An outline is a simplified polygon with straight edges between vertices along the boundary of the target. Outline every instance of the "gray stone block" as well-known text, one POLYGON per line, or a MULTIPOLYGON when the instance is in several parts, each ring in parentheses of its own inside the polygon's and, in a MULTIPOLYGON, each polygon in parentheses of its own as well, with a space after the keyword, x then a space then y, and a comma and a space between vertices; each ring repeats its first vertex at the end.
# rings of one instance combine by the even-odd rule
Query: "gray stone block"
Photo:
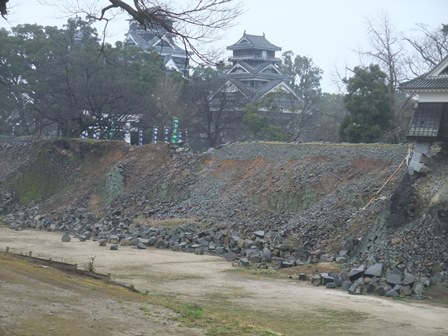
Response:
POLYGON ((413 291, 417 296, 421 296, 423 295, 424 287, 422 284, 418 283, 414 285, 413 291))
POLYGON ((376 264, 371 266, 365 271, 365 275, 367 276, 374 277, 372 276, 381 277, 383 269, 383 265, 382 263, 378 263, 376 264))
POLYGON ((232 261, 238 258, 237 254, 231 251, 230 251, 226 253, 222 256, 228 261, 232 261))
POLYGON ((412 293, 411 287, 409 286, 401 286, 399 290, 399 292, 400 296, 404 297, 405 296, 410 296, 412 293))
POLYGON ((351 286, 352 286, 352 282, 351 282, 348 280, 344 280, 342 283, 341 287, 343 288, 341 289, 348 291, 351 286))
POLYGON ((357 283, 353 283, 348 290, 348 293, 352 295, 357 295, 362 294, 362 285, 357 283))
POLYGON ((224 247, 220 246, 218 247, 216 247, 215 250, 215 254, 218 255, 223 255, 225 251, 224 247))
POLYGON ((384 296, 386 293, 386 289, 382 286, 380 286, 376 288, 376 293, 380 296, 384 296))
POLYGON ((385 293, 385 296, 388 297, 398 297, 399 295, 398 291, 394 288, 392 289, 391 289, 385 293))
POLYGON ((262 238, 264 238, 265 234, 265 231, 261 230, 257 230, 259 231, 254 232, 255 236, 262 238))
POLYGON ((337 287, 335 282, 329 282, 325 284, 326 288, 331 289, 335 289, 337 287))
POLYGON ((402 275, 391 272, 387 272, 386 277, 386 282, 389 284, 393 285, 397 285, 401 283, 402 279, 402 275))
POLYGON ((350 271, 349 280, 353 282, 354 281, 364 276, 364 269, 354 269, 350 271))
POLYGON ((281 263, 280 269, 281 268, 290 268, 294 266, 295 265, 295 261, 291 260, 286 260, 282 262, 281 263))
POLYGON ((402 281, 403 285, 406 286, 412 286, 415 282, 415 276, 409 273, 405 272, 404 277, 402 281))
POLYGON ((119 236, 117 235, 111 235, 109 238, 109 243, 112 244, 117 244, 119 241, 119 236))
POLYGON ((321 274, 322 279, 322 283, 323 285, 327 285, 329 283, 335 283, 335 281, 334 277, 331 276, 327 274, 321 274))
POLYGON ((270 262, 272 259, 272 252, 269 248, 265 247, 264 249, 263 247, 262 255, 263 253, 263 258, 266 262, 270 262))

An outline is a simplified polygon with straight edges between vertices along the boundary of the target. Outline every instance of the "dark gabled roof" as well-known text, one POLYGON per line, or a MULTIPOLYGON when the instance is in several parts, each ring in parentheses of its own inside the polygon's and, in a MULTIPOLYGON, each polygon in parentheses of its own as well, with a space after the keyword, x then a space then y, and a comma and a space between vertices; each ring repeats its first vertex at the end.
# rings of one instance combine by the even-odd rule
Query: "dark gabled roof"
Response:
POLYGON ((233 73, 229 75, 229 78, 231 78, 244 81, 251 80, 288 80, 288 77, 284 75, 280 74, 266 73, 246 73, 240 72, 242 73, 233 73))
POLYGON ((171 38, 167 36, 159 36, 156 34, 145 32, 143 34, 137 31, 129 31, 125 39, 125 43, 136 43, 138 47, 144 50, 154 49, 157 50, 168 50, 171 52, 176 52, 181 53, 182 51, 185 55, 185 50, 177 46, 171 38), (162 42, 163 46, 158 46, 158 42, 162 42))
POLYGON ((254 90, 237 80, 229 78, 223 77, 220 79, 222 80, 222 84, 219 89, 214 92, 210 97, 210 99, 214 99, 215 95, 219 92, 223 90, 228 84, 231 84, 235 86, 240 92, 243 95, 247 98, 250 99, 252 98, 254 94, 254 90))
POLYGON ((242 38, 240 38, 238 42, 232 45, 227 47, 228 50, 247 49, 258 49, 276 51, 280 51, 281 48, 273 44, 266 39, 265 35, 260 36, 256 35, 252 35, 244 33, 242 38), (247 43, 240 43, 243 41, 247 41, 247 43))
POLYGON ((425 74, 407 82, 400 84, 400 89, 405 90, 413 91, 414 90, 448 90, 448 75, 430 76, 427 74, 425 74))
POLYGON ((403 90, 413 91, 428 90, 448 90, 448 55, 437 65, 430 71, 416 78, 406 82, 400 84, 399 88, 403 90))
POLYGON ((152 50, 156 52, 163 57, 165 65, 171 58, 175 62, 177 67, 182 71, 185 71, 188 67, 188 59, 187 52, 183 49, 177 46, 172 39, 168 36, 160 36, 154 33, 147 31, 139 30, 130 30, 126 36, 124 43, 128 45, 130 44, 134 44, 143 50, 147 51, 152 50))
POLYGON ((261 98, 262 97, 278 85, 282 83, 283 81, 279 79, 277 80, 273 80, 268 83, 267 83, 258 89, 254 97, 253 98, 255 101, 261 98))
POLYGON ((255 102, 271 91, 276 87, 282 84, 282 85, 286 87, 290 90, 292 95, 297 99, 297 97, 292 93, 293 91, 283 80, 279 79, 280 80, 273 80, 259 88, 256 92, 254 97, 253 98, 255 102))
POLYGON ((232 69, 238 64, 249 72, 242 72, 230 73, 227 75, 231 78, 240 79, 238 80, 259 79, 273 80, 278 79, 285 80, 289 79, 288 76, 281 73, 277 73, 263 72, 261 71, 273 64, 272 62, 266 61, 254 67, 245 62, 240 62, 235 65, 232 69))

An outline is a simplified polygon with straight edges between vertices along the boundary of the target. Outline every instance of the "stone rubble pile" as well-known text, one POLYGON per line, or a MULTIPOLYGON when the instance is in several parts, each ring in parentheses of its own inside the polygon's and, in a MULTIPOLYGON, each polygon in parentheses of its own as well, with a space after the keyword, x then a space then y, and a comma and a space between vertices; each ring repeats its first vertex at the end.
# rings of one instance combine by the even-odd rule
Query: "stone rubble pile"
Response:
MULTIPOLYGON (((85 208, 73 209, 62 216, 51 214, 39 214, 39 207, 35 206, 17 211, 2 218, 13 230, 34 229, 63 232, 62 241, 67 243, 72 239, 97 241, 99 245, 116 251, 121 246, 132 246, 138 249, 156 248, 169 249, 173 251, 220 256, 242 267, 248 267, 282 269, 317 262, 337 262, 349 267, 346 263, 349 254, 356 246, 356 240, 349 240, 345 242, 342 249, 335 255, 326 254, 319 250, 309 250, 304 247, 291 248, 278 232, 260 230, 244 235, 228 227, 202 227, 200 223, 185 223, 175 228, 140 226, 127 217, 117 214, 99 220, 85 208)), ((448 275, 439 266, 432 274, 423 272, 413 273, 404 262, 399 262, 395 265, 377 262, 367 267, 360 266, 337 273, 321 273, 310 276, 300 273, 298 280, 309 281, 312 285, 330 288, 341 288, 352 294, 373 294, 392 297, 413 295, 418 298, 423 298, 424 288, 437 283, 448 281, 448 275)))
POLYGON ((250 235, 244 235, 227 227, 209 227, 201 228, 201 223, 185 223, 175 228, 142 226, 134 223, 132 219, 118 214, 100 219, 99 220, 85 208, 74 209, 62 215, 50 214, 40 214, 38 205, 10 213, 1 219, 12 229, 17 230, 32 229, 65 232, 64 237, 70 235, 82 241, 90 239, 97 241, 104 246, 108 244, 117 244, 123 246, 135 246, 139 248, 153 247, 200 254, 212 254, 224 257, 228 260, 242 259, 246 258, 250 264, 271 263, 278 268, 288 267, 301 263, 311 262, 313 255, 305 248, 292 248, 281 242, 281 236, 272 231, 257 230, 250 235))

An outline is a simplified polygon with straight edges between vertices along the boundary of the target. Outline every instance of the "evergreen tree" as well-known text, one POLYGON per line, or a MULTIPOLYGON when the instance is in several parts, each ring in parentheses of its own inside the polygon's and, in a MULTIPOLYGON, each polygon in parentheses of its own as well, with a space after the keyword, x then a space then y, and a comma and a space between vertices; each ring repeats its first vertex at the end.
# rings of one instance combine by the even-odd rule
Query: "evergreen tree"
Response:
POLYGON ((344 119, 341 125, 339 133, 343 141, 359 143, 364 142, 370 143, 379 141, 384 131, 390 129, 393 116, 389 102, 390 102, 389 91, 386 81, 387 75, 380 70, 379 66, 373 64, 368 67, 355 67, 353 77, 344 79, 348 93, 344 98, 344 102, 349 113, 344 119))

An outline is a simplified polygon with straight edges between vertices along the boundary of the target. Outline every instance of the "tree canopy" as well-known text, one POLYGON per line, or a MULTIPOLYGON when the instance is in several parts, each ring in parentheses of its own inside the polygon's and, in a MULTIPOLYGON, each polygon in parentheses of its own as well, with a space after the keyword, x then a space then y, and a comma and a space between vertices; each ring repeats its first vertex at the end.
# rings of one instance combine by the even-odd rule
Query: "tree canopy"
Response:
POLYGON ((13 129, 16 134, 38 134, 44 131, 63 136, 78 137, 84 132, 107 138, 120 133, 129 119, 146 112, 152 98, 151 93, 161 77, 166 75, 158 55, 144 52, 136 48, 125 47, 119 43, 116 47, 106 45, 107 52, 98 53, 100 47, 95 30, 86 22, 80 19, 69 19, 67 25, 61 29, 36 25, 20 25, 13 28, 11 33, 0 29, 0 42, 2 46, 0 53, 0 61, 2 65, 0 73, 0 90, 4 96, 0 103, 0 132, 11 134, 13 129))

